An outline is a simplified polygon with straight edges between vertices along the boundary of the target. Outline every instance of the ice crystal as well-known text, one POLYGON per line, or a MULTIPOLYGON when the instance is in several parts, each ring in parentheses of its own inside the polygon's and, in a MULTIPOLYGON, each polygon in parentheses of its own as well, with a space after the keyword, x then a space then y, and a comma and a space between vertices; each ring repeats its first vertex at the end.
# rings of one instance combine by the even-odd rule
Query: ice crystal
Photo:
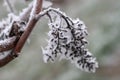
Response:
POLYGON ((85 48, 85 45, 88 43, 86 39, 85 38, 87 35, 88 34, 84 22, 78 19, 74 20, 67 16, 65 15, 67 14, 63 13, 57 9, 49 8, 46 12, 48 17, 50 18, 50 21, 48 25, 50 29, 49 33, 48 34, 49 37, 48 44, 45 48, 46 49, 42 49, 43 51, 43 55, 45 63, 46 62, 50 61, 52 62, 57 58, 70 60, 73 63, 79 68, 82 70, 89 72, 95 72, 96 68, 98 67, 98 63, 96 62, 96 58, 94 58, 92 54, 85 48))

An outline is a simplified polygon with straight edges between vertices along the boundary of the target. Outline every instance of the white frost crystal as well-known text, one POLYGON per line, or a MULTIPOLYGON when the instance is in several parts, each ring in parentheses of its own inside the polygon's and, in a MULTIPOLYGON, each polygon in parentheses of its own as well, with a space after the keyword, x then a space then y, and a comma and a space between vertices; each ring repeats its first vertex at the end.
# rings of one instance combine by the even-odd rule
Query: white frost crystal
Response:
POLYGON ((82 70, 89 72, 95 72, 96 68, 98 68, 98 63, 96 62, 96 58, 94 58, 92 54, 85 48, 85 45, 88 43, 86 39, 85 38, 88 33, 87 32, 85 24, 84 25, 83 21, 79 20, 80 19, 73 20, 67 16, 57 9, 49 8, 46 12, 50 20, 50 23, 48 24, 50 28, 50 30, 48 34, 49 37, 48 44, 45 48, 46 49, 41 49, 43 50, 44 60, 46 62, 51 61, 53 62, 57 57, 61 59, 65 59, 69 60, 73 63, 79 68, 82 70))

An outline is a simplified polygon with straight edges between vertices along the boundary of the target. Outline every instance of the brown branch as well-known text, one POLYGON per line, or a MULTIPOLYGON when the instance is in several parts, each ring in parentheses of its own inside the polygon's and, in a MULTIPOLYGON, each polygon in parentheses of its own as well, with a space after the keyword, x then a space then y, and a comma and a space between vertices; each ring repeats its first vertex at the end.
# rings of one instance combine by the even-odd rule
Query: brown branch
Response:
POLYGON ((15 47, 15 43, 16 37, 14 35, 13 37, 6 39, 1 42, 0 43, 0 52, 6 51, 14 48, 15 47))
POLYGON ((11 61, 16 57, 12 56, 14 55, 8 54, 6 57, 0 60, 0 67, 2 67, 11 61))
MULTIPOLYGON (((4 40, 0 46, 0 52, 2 52, 6 51, 11 50, 15 47, 16 41, 16 36, 14 36, 10 38, 5 40, 5 42, 4 40), (6 40, 7 41, 10 41, 8 42, 7 43, 6 45, 6 40), (4 46, 3 47, 3 45, 4 45, 4 46)), ((5 57, 1 59, 0 60, 0 67, 2 67, 8 63, 15 58, 12 54, 8 53, 10 54, 6 55, 6 56, 3 54, 0 55, 4 55, 5 57)))
POLYGON ((37 0, 35 5, 28 7, 27 11, 23 12, 25 13, 20 16, 21 20, 22 22, 22 20, 28 22, 26 26, 27 28, 22 35, 18 41, 17 43, 16 40, 16 39, 9 43, 9 45, 6 45, 6 48, 2 48, 4 47, 0 46, 0 51, 1 49, 0 53, 2 51, 6 51, 12 49, 13 49, 13 51, 2 59, 0 59, 0 67, 4 66, 5 65, 14 59, 15 59, 16 56, 13 55, 18 55, 18 54, 21 50, 24 45, 32 30, 35 26, 35 24, 36 24, 38 20, 33 17, 30 19, 28 19, 30 16, 31 9, 36 11, 33 11, 36 13, 32 15, 36 15, 37 14, 41 11, 42 7, 42 0, 37 0), (30 21, 27 21, 28 20, 30 21))
MULTIPOLYGON (((19 40, 13 52, 17 55, 18 55, 18 52, 19 54, 24 45, 31 32, 35 26, 35 24, 36 24, 38 20, 34 17, 32 17, 29 21, 27 25, 27 28, 22 35, 19 40)), ((33 11, 32 15, 34 15, 34 16, 40 12, 42 8, 42 0, 37 0, 35 5, 33 5, 33 9, 32 13, 33 11)))

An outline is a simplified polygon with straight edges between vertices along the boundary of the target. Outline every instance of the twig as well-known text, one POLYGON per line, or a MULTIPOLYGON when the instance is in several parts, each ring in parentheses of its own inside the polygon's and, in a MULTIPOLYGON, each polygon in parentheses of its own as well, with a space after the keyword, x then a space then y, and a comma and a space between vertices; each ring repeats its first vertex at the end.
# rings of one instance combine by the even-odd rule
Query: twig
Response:
POLYGON ((22 35, 19 40, 13 52, 14 52, 14 54, 18 55, 18 52, 19 54, 24 45, 31 32, 35 26, 35 25, 37 22, 38 21, 35 17, 35 15, 39 13, 40 11, 41 13, 42 5, 42 0, 36 0, 35 3, 35 5, 33 4, 34 5, 32 10, 31 15, 32 16, 27 25, 27 28, 22 35))
POLYGON ((30 6, 26 9, 28 10, 23 11, 23 12, 20 16, 21 22, 22 20, 28 22, 26 26, 27 27, 26 32, 25 30, 23 34, 17 42, 16 43, 16 39, 14 42, 14 39, 11 43, 10 41, 10 44, 5 46, 7 48, 2 48, 4 47, 0 46, 1 51, 0 52, 2 51, 6 51, 12 49, 14 50, 9 54, 7 55, 2 59, 0 59, 0 67, 4 66, 5 65, 14 59, 16 58, 14 57, 17 57, 12 54, 18 55, 18 54, 21 50, 24 45, 24 44, 26 41, 32 30, 37 22, 37 20, 33 17, 30 18, 32 19, 29 18, 30 16, 31 9, 36 11, 33 11, 36 13, 32 15, 34 15, 38 14, 41 10, 42 6, 42 0, 36 0, 36 4, 34 6, 36 7, 30 6))
POLYGON ((6 39, 0 42, 0 52, 6 51, 14 48, 15 46, 15 44, 16 36, 13 36, 13 37, 6 39))
POLYGON ((5 0, 6 4, 9 9, 11 13, 15 13, 15 11, 13 7, 9 1, 11 0, 5 0))
MULTIPOLYGON (((63 13, 62 13, 58 10, 60 9, 49 8, 43 11, 37 15, 36 14, 36 19, 40 19, 41 17, 46 15, 47 14, 49 14, 49 12, 53 12, 59 14, 63 19, 68 20, 70 21, 73 26, 74 23, 72 21, 72 19, 65 15, 67 14, 63 13)), ((50 17, 48 15, 46 16, 50 17)), ((69 21, 65 21, 67 22, 69 21)), ((70 23, 68 23, 68 24, 69 24, 70 23)))
POLYGON ((21 12, 19 16, 21 21, 29 22, 27 21, 29 21, 30 13, 33 7, 33 6, 32 2, 27 8, 23 9, 23 10, 22 14, 21 12))
POLYGON ((0 67, 2 67, 11 61, 16 57, 12 56, 14 55, 8 54, 6 57, 0 60, 0 67))

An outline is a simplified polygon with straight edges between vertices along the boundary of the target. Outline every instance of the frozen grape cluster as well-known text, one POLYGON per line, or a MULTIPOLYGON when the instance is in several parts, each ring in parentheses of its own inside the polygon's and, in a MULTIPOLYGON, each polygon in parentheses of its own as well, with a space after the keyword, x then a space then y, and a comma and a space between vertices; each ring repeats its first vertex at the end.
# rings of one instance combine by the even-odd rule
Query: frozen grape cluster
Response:
POLYGON ((63 13, 57 9, 53 9, 52 8, 48 9, 48 11, 47 15, 50 19, 50 21, 48 25, 49 25, 50 30, 48 34, 49 37, 48 44, 43 51, 44 60, 45 62, 52 61, 50 62, 56 61, 54 60, 58 58, 62 59, 66 59, 69 60, 73 63, 79 68, 82 70, 89 72, 95 72, 96 68, 98 68, 98 63, 96 62, 96 58, 86 49, 85 45, 88 43, 86 39, 84 38, 88 35, 85 24, 83 23, 84 22, 78 19, 74 20, 70 18, 64 13, 63 13), (54 17, 53 15, 54 13, 54 17))

